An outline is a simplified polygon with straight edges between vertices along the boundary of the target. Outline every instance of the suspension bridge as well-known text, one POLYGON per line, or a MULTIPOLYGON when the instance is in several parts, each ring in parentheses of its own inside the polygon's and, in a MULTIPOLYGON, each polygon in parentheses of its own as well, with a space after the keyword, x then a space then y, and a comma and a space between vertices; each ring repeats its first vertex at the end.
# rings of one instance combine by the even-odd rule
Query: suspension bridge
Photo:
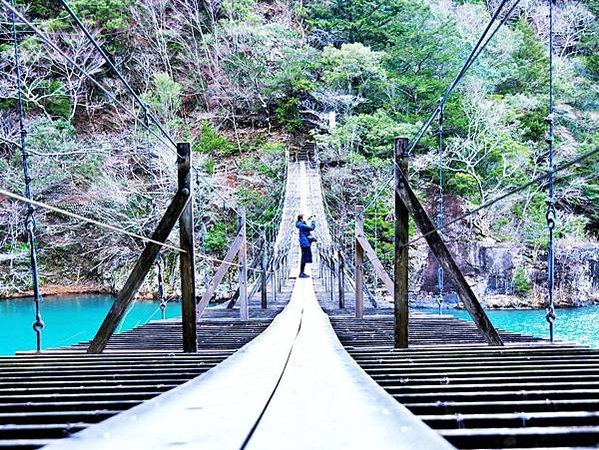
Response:
MULTIPOLYGON (((285 184, 275 216, 267 224, 255 224, 240 207, 229 205, 238 215, 236 233, 224 259, 218 260, 197 252, 193 207, 194 189, 201 179, 194 167, 189 143, 175 143, 64 0, 59 1, 127 89, 138 109, 133 112, 98 83, 100 89, 134 117, 142 116, 147 136, 148 160, 152 160, 151 136, 176 152, 176 188, 166 209, 160 212, 152 200, 152 234, 133 232, 34 200, 31 189, 23 103, 18 98, 20 142, 9 142, 21 152, 25 183, 25 196, 2 189, 0 195, 27 204, 26 223, 36 309, 34 325, 38 350, 0 358, 0 447, 66 449, 126 448, 295 449, 595 448, 599 443, 599 350, 553 340, 554 307, 553 300, 555 207, 553 185, 556 174, 597 154, 597 149, 555 167, 552 154, 552 85, 549 106, 548 171, 528 184, 547 183, 549 187, 547 218, 549 234, 547 319, 550 329, 549 341, 494 328, 440 234, 453 221, 445 221, 441 188, 437 216, 431 219, 409 183, 409 157, 435 119, 439 124, 439 149, 442 157, 444 103, 516 5, 503 1, 434 112, 413 139, 396 138, 393 149, 393 176, 375 191, 367 205, 356 205, 349 246, 346 228, 334 219, 324 191, 317 145, 310 142, 286 152, 285 184), (43 323, 36 248, 35 208, 45 209, 141 240, 145 246, 94 339, 67 347, 42 350, 43 323), (408 251, 415 239, 424 239, 439 262, 438 282, 441 292, 447 276, 473 319, 471 323, 444 315, 419 314, 408 309, 408 251), (160 319, 121 334, 114 332, 150 272, 156 270, 161 310, 165 311, 161 253, 166 247, 179 253, 182 319, 160 319), (364 227, 364 214, 393 183, 395 243, 393 271, 387 271, 369 241, 369 230, 364 227), (311 212, 316 218, 314 260, 307 279, 298 278, 300 254, 295 223, 299 212, 311 212), (237 273, 237 290, 230 302, 214 307, 207 307, 227 273, 237 273), (200 291, 196 277, 196 259, 209 258, 219 266, 200 291), (369 290, 365 270, 367 265, 388 294, 384 299, 369 290), (257 232, 258 242, 248 252, 248 227, 257 232), (421 235, 410 241, 408 223, 410 216, 421 235), (178 224, 179 244, 167 241, 178 224)), ((17 24, 28 27, 48 46, 55 45, 11 3, 2 0, 3 6, 12 14, 16 78, 20 81, 17 24)), ((486 208, 528 187, 519 187, 479 207, 486 208)), ((454 222, 476 213, 474 209, 454 222)))

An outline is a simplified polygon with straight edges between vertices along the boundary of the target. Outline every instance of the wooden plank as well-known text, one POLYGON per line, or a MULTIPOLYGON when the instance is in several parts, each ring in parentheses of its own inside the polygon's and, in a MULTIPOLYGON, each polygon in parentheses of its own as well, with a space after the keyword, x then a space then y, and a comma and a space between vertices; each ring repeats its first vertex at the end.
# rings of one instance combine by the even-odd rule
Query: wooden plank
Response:
POLYGON ((241 244, 238 255, 239 266, 238 275, 240 294, 239 298, 240 306, 240 320, 249 320, 249 304, 247 292, 247 244, 246 221, 246 214, 245 209, 240 209, 239 225, 241 240, 241 244))
POLYGON ((231 266, 235 258, 239 252, 243 243, 243 237, 240 231, 233 242, 226 255, 210 282, 206 291, 205 291, 197 305, 197 317, 200 318, 209 302, 225 275, 227 271, 231 266))
MULTIPOLYGON (((433 224, 408 182, 405 173, 396 166, 396 170, 399 182, 396 188, 396 192, 404 206, 411 214, 420 231, 424 236, 431 250, 444 270, 451 276, 457 291, 461 299, 477 327, 482 333, 486 341, 491 345, 502 346, 503 342, 497 331, 489 319, 474 293, 433 224)), ((407 253, 407 245, 405 248, 407 253)))
MULTIPOLYGON (((356 318, 363 318, 364 314, 364 274, 363 251, 362 247, 356 241, 355 260, 355 314, 356 318)), ((363 218, 364 206, 356 206, 355 215, 356 215, 355 224, 355 232, 356 238, 364 235, 363 224, 363 218)))
POLYGON ((363 250, 365 255, 369 258, 376 273, 383 283, 390 294, 393 295, 394 289, 394 284, 392 280, 384 268, 377 255, 374 249, 367 240, 365 236, 357 236, 357 244, 361 246, 363 250))
MULTIPOLYGON (((190 201, 185 208, 179 219, 180 237, 180 246, 185 252, 180 254, 181 293, 182 297, 182 324, 183 352, 188 353, 196 353, 198 348, 197 339, 196 298, 196 279, 194 233, 193 218, 193 206, 190 201)), ((177 147, 178 159, 178 177, 179 191, 188 193, 192 198, 191 171, 191 147, 189 143, 178 143, 177 147)))
MULTIPOLYGON (((118 295, 114 303, 93 340, 87 349, 87 353, 101 353, 118 325, 155 261, 158 254, 161 249, 160 245, 151 242, 146 245, 127 280, 118 295)), ((191 197, 189 192, 178 191, 170 204, 150 239, 160 242, 165 242, 189 201, 191 197)))
MULTIPOLYGON (((408 246, 409 234, 409 212, 397 192, 394 197, 395 219, 395 237, 394 244, 395 248, 394 265, 394 344, 395 348, 408 348, 409 309, 409 292, 408 279, 409 250, 408 246)), ((406 177, 405 183, 407 183, 408 165, 408 158, 406 153, 408 145, 408 138, 395 138, 394 143, 394 168, 396 188, 398 192, 404 188, 399 176, 400 167, 406 177)))

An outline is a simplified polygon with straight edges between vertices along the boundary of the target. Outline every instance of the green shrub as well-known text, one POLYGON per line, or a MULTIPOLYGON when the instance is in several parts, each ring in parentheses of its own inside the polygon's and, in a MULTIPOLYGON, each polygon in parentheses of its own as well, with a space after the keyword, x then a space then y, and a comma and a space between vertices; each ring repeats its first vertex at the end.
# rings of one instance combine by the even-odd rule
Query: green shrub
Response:
POLYGON ((204 237, 204 242, 207 252, 213 253, 217 252, 219 253, 224 251, 227 245, 226 230, 226 223, 217 223, 210 229, 206 233, 204 237))
POLYGON ((534 142, 539 142, 543 140, 545 132, 547 131, 547 125, 545 121, 545 118, 547 114, 547 110, 541 107, 538 107, 534 109, 526 112, 520 118, 521 127, 524 131, 523 138, 534 142))
POLYGON ((15 99, 9 98, 3 98, 5 99, 0 99, 0 110, 11 110, 16 107, 17 102, 15 99))
POLYGON ((515 269, 512 280, 513 286, 516 293, 523 295, 528 293, 531 288, 531 284, 528 276, 525 270, 520 265, 515 269))
POLYGON ((193 151, 204 154, 212 154, 216 152, 223 156, 232 156, 238 153, 238 150, 237 146, 225 137, 221 135, 212 127, 208 121, 202 121, 200 127, 200 134, 197 140, 193 143, 192 147, 193 151))
POLYGON ((268 156, 283 155, 285 151, 285 144, 281 143, 264 143, 260 148, 260 153, 263 155, 268 156))
POLYGON ((159 114, 164 120, 169 121, 175 120, 182 106, 182 88, 181 84, 175 81, 167 73, 155 73, 153 83, 154 85, 152 91, 144 95, 144 98, 152 110, 159 114))
POLYGON ((75 128, 71 123, 63 119, 58 119, 54 120, 46 118, 42 118, 32 121, 29 127, 28 144, 33 148, 46 152, 58 152, 71 150, 74 145, 73 140, 75 136, 75 128))
POLYGON ((95 26, 100 26, 108 32, 125 29, 130 25, 130 12, 129 7, 133 1, 130 0, 71 0, 70 5, 77 15, 84 18, 88 22, 92 22, 95 26))
POLYGON ((44 102, 44 106, 46 110, 51 116, 68 119, 71 113, 71 107, 72 107, 70 99, 67 95, 64 95, 65 89, 63 83, 58 80, 54 80, 48 82, 44 90, 47 97, 44 102))
POLYGON ((300 116, 299 109, 299 99, 294 97, 279 100, 275 112, 276 118, 278 123, 289 132, 297 131, 301 128, 303 123, 300 116))
POLYGON ((209 157, 204 160, 203 164, 203 168, 206 173, 210 175, 214 174, 215 164, 216 166, 216 161, 212 158, 209 157))

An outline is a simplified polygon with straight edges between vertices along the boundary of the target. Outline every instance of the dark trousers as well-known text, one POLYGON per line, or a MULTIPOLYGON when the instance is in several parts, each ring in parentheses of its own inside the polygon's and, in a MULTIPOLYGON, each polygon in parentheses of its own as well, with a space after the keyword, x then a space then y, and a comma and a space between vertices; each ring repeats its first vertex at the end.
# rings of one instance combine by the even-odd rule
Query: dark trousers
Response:
POLYGON ((311 247, 301 247, 301 254, 300 269, 300 273, 304 273, 305 267, 307 263, 311 263, 313 262, 312 257, 311 247))

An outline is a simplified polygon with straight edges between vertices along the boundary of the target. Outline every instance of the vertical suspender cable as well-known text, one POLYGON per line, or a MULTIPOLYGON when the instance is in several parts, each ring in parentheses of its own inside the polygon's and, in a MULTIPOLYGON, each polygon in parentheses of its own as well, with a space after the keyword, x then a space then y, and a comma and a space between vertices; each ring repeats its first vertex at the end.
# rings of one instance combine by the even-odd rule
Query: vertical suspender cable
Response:
MULTIPOLYGON (((438 166, 439 184, 437 211, 437 215, 436 220, 438 229, 443 229, 445 220, 444 192, 443 188, 444 182, 443 163, 444 141, 444 104, 441 98, 440 102, 438 122, 439 128, 438 166)), ((437 285, 439 293, 438 303, 439 315, 441 312, 444 296, 444 271, 440 264, 437 271, 437 285)))
MULTIPOLYGON (((35 232, 36 225, 33 206, 28 203, 25 227, 28 238, 30 257, 30 261, 35 307, 35 320, 32 326, 36 334, 36 349, 39 353, 41 349, 41 334, 44 327, 44 323, 41 316, 41 307, 42 297, 40 293, 35 232)), ((32 200, 31 183, 31 178, 29 174, 29 166, 28 162, 29 156, 26 145, 26 131, 24 123, 24 112, 22 96, 21 71, 16 26, 16 17, 13 10, 12 15, 12 34, 14 49, 14 54, 17 88, 17 99, 19 120, 20 138, 23 171, 25 184, 25 196, 28 200, 32 200)), ((11 0, 11 5, 14 9, 14 0, 11 0)))
POLYGON ((546 313, 546 319, 549 325, 550 341, 554 342, 554 322, 556 318, 554 303, 554 286, 555 276, 554 272, 555 260, 555 251, 554 232, 556 224, 555 191, 554 168, 554 119, 553 54, 553 0, 549 0, 549 65, 549 113, 546 120, 548 124, 548 134, 547 138, 548 150, 548 160, 547 169, 549 173, 548 188, 546 219, 549 237, 548 243, 547 266, 548 302, 546 313))
MULTIPOLYGON (((157 223, 156 201, 153 194, 156 186, 156 180, 154 159, 154 155, 151 140, 150 125, 150 121, 147 107, 144 102, 144 118, 146 133, 146 150, 151 183, 150 188, 151 216, 151 222, 154 227, 157 223)), ((159 253, 156 260, 158 296, 159 296, 161 316, 162 320, 165 320, 166 316, 166 310, 167 304, 164 291, 163 274, 163 262, 162 253, 159 253)))

